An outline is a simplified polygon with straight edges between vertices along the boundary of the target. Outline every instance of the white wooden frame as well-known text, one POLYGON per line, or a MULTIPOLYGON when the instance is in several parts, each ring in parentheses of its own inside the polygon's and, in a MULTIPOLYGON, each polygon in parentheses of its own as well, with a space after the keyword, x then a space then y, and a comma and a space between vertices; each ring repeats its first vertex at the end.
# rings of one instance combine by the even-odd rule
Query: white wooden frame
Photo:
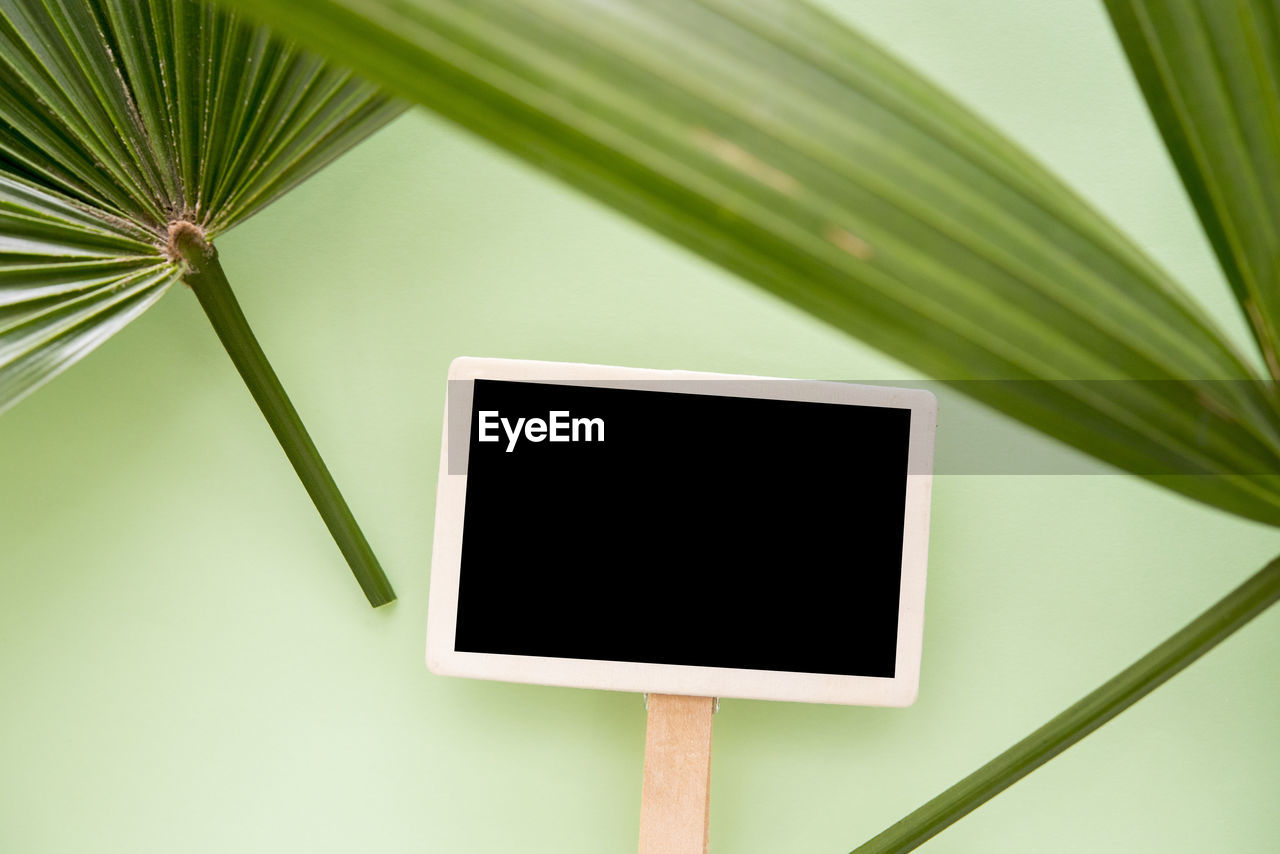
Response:
MULTIPOLYGON (((451 363, 448 375, 453 390, 457 381, 481 379, 566 383, 660 391, 691 391, 688 381, 697 379, 696 393, 911 409, 903 551, 895 677, 887 678, 461 652, 454 647, 467 475, 449 472, 449 401, 446 406, 440 462, 428 613, 427 666, 436 674, 551 685, 652 693, 885 706, 909 706, 917 696, 920 669, 933 454, 937 407, 935 395, 925 390, 695 372, 653 370, 568 363, 460 357, 451 363)), ((462 438, 462 454, 469 446, 469 428, 462 438)))

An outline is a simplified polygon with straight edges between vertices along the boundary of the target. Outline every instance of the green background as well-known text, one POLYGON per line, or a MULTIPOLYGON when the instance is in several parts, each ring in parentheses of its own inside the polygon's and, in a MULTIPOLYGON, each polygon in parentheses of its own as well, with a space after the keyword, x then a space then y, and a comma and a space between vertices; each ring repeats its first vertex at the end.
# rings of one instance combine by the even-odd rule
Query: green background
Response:
MULTIPOLYGON (((178 286, 152 312, 0 420, 0 852, 597 852, 635 849, 645 715, 640 696, 438 678, 423 667, 423 641, 445 368, 459 354, 842 379, 915 380, 914 372, 829 329, 427 115, 412 112, 219 243, 224 264, 259 335, 402 597, 372 612, 188 291, 178 286)), ((905 711, 725 700, 715 721, 711 847, 714 852, 845 852, 999 751, 1129 662, 1280 551, 1277 532, 1198 506, 1129 476, 949 476, 936 478, 921 699, 905 711)), ((1280 834, 1280 697, 1280 611, 1266 614, 1122 718, 926 846, 928 852, 1274 851, 1280 834)), ((1178 275, 1234 335, 1244 330, 1098 3, 1003 0, 878 0, 839 4, 840 13, 945 85, 1046 162, 1178 275)))

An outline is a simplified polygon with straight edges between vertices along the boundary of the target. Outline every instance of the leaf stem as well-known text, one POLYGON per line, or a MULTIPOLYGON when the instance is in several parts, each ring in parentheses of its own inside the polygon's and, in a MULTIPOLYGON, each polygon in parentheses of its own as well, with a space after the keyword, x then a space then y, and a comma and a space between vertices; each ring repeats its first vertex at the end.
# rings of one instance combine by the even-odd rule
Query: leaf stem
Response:
POLYGON ((393 601, 396 597, 373 552, 248 324, 219 262, 217 252, 199 228, 189 223, 179 222, 170 226, 170 251, 186 263, 182 280, 191 287, 226 350, 272 429, 372 606, 376 607, 393 601))
POLYGON ((1172 636, 1116 676, 991 761, 858 848, 852 854, 882 854, 911 851, 1102 726, 1175 675, 1280 599, 1280 558, 1276 559, 1172 636))

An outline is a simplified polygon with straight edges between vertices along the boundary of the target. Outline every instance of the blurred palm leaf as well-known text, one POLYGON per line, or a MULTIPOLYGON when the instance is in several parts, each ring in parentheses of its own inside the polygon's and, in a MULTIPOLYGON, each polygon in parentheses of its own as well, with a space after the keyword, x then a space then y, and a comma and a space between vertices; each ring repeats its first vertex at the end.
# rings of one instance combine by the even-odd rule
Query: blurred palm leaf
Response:
POLYGON ((1104 460, 1150 477, 1200 500, 1251 518, 1280 525, 1280 421, 1273 391, 1165 272, 1044 169, 930 83, 827 15, 794 0, 467 0, 243 0, 243 6, 392 89, 440 112, 816 315, 941 380, 1004 380, 964 384, 966 393, 1104 460))
MULTIPOLYGON (((792 0, 228 0, 568 182, 814 314, 942 380, 972 380, 962 390, 1091 454, 1239 515, 1280 525, 1280 422, 1274 390, 1165 272, 1045 170, 934 86, 831 17, 792 0)), ((1275 0, 1107 0, 1167 140, 1273 373, 1280 292, 1280 104, 1277 99, 1280 47, 1275 0)), ((1127 708, 1280 598, 1280 565, 1273 562, 1136 663, 978 771, 857 850, 868 852, 909 851, 1127 708)))
MULTIPOLYGON (((370 85, 229 12, 195 0, 0 0, 0 412, 81 358, 156 301, 187 270, 169 243, 171 223, 186 222, 205 243, 248 217, 393 117, 402 108, 370 85)), ((375 562, 356 571, 382 575, 375 562)))
POLYGON ((1243 307, 1272 376, 1280 379, 1277 345, 1280 341, 1280 3, 1270 0, 1107 0, 1108 11, 1175 163, 1236 296, 1243 307))

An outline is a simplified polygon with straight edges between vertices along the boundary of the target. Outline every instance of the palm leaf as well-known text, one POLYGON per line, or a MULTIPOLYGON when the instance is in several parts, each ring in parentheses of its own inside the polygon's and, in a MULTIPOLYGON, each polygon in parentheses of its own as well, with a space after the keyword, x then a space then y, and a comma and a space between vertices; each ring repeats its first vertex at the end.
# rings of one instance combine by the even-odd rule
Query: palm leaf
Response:
MULTIPOLYGON (((232 13, 195 0, 1 0, 0 5, 0 412, 83 357, 161 297, 173 282, 200 274, 169 240, 175 223, 185 223, 204 247, 389 120, 402 108, 371 85, 232 13)), ((249 381, 271 423, 374 604, 393 598, 389 585, 258 348, 259 369, 249 381)), ((217 330, 229 347, 257 348, 237 308, 220 316, 238 319, 243 328, 217 330)), ((235 305, 224 279, 197 289, 202 304, 235 305)), ((238 359, 243 374, 251 362, 238 359)))
POLYGON ((1277 346, 1280 342, 1280 3, 1268 0, 1106 0, 1109 13, 1157 123, 1237 299, 1241 303, 1272 376, 1280 379, 1277 346))
POLYGON ((71 364, 146 309, 163 294, 174 277, 173 264, 157 256, 149 234, 141 229, 80 206, 67 198, 9 175, 0 174, 0 406, 12 404, 71 364))
MULTIPOLYGON (((995 380, 963 383, 960 390, 1098 457, 1242 516, 1280 525, 1276 393, 1162 270, 1045 170, 934 86, 832 18, 794 0, 237 0, 228 0, 570 183, 817 316, 944 380, 995 380)), ((1280 598, 1280 562, 1273 562, 1139 661, 1003 754, 860 848, 859 852, 909 851, 1138 701, 1280 598)), ((1274 283, 1275 240, 1274 214, 1246 227, 1236 220, 1261 204, 1245 184, 1265 174, 1271 188, 1264 205, 1275 206, 1275 21, 1224 24, 1222 16, 1262 13, 1262 2, 1200 0, 1197 14, 1248 47, 1255 88, 1241 87, 1240 55, 1234 55, 1230 106, 1252 140, 1227 167, 1200 176, 1231 249, 1226 262, 1250 266, 1249 276, 1274 283), (1267 96, 1262 115, 1243 117, 1250 91, 1267 96)), ((1267 319, 1272 310, 1259 295, 1250 312, 1267 319)))
POLYGON ((425 104, 837 326, 941 380, 1006 380, 964 384, 966 393, 1111 463, 1149 476, 1202 501, 1254 519, 1280 524, 1275 399, 1242 357, 1163 270, 1046 171, 935 87, 832 18, 791 0, 730 0, 449 2, 445 0, 257 0, 244 6, 405 96, 425 104))

